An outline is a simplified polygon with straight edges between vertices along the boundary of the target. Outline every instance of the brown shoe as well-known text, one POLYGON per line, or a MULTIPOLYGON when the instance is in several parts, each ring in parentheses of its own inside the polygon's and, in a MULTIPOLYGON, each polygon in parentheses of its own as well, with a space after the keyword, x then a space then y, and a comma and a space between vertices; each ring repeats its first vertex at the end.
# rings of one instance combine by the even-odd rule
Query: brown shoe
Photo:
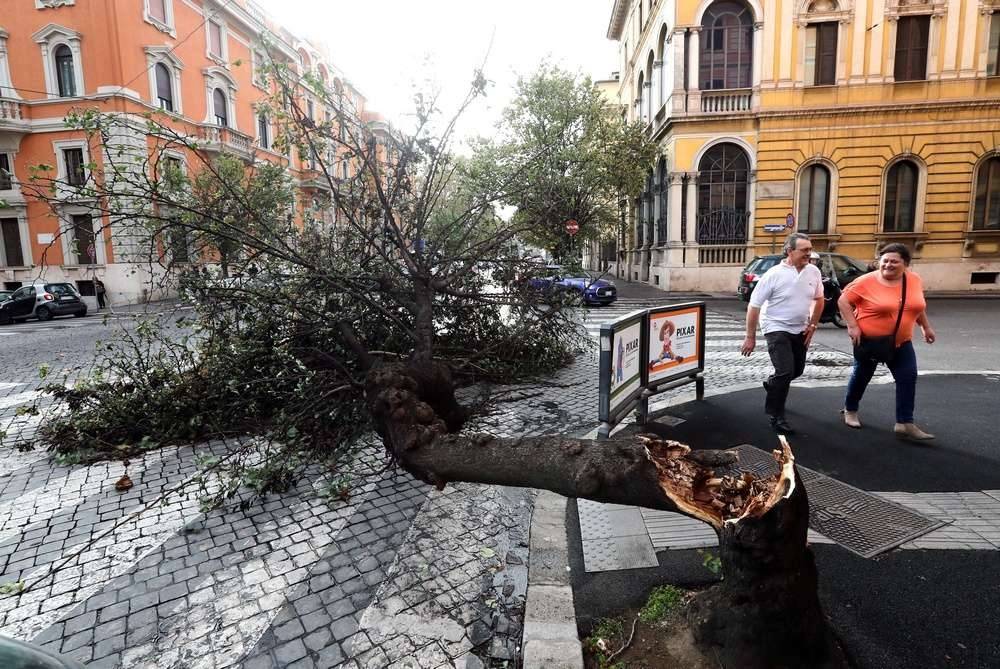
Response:
POLYGON ((849 427, 856 429, 862 428, 862 425, 859 419, 857 411, 849 411, 842 408, 841 412, 843 416, 844 423, 849 427))
POLYGON ((932 440, 936 437, 932 434, 926 433, 913 423, 896 423, 894 427, 894 432, 897 438, 918 441, 932 440))

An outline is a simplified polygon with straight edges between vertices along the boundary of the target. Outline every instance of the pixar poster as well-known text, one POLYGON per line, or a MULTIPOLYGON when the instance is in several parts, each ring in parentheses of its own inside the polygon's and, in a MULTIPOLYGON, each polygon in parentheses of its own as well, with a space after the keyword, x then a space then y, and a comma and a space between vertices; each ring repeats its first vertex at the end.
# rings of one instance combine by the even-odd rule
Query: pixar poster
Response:
POLYGON ((700 307, 696 306, 685 309, 659 312, 650 310, 648 322, 649 331, 648 374, 648 383, 653 384, 659 381, 680 376, 689 371, 697 371, 700 367, 701 340, 700 325, 700 307))

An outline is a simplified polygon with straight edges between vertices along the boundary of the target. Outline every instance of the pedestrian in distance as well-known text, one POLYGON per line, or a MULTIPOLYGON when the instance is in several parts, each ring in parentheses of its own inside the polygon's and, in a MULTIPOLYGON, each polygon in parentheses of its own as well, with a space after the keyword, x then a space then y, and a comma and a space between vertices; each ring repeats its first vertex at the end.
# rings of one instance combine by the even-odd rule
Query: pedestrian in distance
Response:
POLYGON ((743 356, 750 356, 756 347, 756 334, 759 324, 763 331, 774 372, 763 384, 766 392, 765 409, 773 429, 780 434, 792 434, 794 431, 785 418, 785 407, 791 382, 802 374, 805 368, 806 352, 811 342, 824 306, 822 277, 819 269, 809 261, 813 250, 808 234, 792 233, 786 240, 783 249, 786 257, 764 274, 751 294, 746 317, 746 336, 740 350, 743 356))
POLYGON ((95 292, 98 304, 98 311, 102 310, 106 308, 106 289, 103 281, 99 279, 95 279, 95 292))
POLYGON ((838 301, 838 306, 847 324, 847 331, 854 346, 854 367, 848 384, 843 412, 844 424, 856 429, 862 428, 858 413, 861 399, 878 365, 885 363, 895 380, 896 418, 894 433, 899 438, 918 441, 934 439, 934 435, 925 432, 914 423, 915 395, 917 376, 917 364, 912 338, 914 324, 920 324, 926 343, 933 344, 937 338, 926 313, 926 303, 920 277, 909 269, 912 253, 903 243, 891 243, 881 248, 877 270, 857 279, 847 286, 838 301))

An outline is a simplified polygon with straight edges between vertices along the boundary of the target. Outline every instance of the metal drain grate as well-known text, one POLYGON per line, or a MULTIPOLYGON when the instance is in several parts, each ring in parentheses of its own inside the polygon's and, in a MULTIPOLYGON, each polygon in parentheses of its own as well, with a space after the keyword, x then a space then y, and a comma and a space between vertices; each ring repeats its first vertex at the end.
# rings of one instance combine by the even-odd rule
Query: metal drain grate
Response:
MULTIPOLYGON (((798 466, 799 475, 805 485, 810 505, 810 528, 847 549, 865 558, 873 557, 944 525, 943 521, 937 520, 804 467, 798 466)), ((777 464, 770 453, 749 445, 738 446, 740 461, 734 469, 751 472, 760 476, 772 475, 778 472, 777 464)))
POLYGON ((810 528, 862 557, 870 558, 945 525, 943 521, 933 519, 828 477, 822 477, 808 483, 807 489, 810 505, 810 528))

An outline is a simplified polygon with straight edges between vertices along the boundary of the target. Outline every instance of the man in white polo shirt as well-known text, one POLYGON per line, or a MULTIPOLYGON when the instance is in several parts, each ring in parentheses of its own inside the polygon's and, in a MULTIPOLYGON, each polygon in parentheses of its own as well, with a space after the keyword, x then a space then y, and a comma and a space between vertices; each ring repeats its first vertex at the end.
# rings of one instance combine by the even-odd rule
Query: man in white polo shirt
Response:
POLYGON ((749 356, 756 348, 756 333, 759 322, 764 333, 774 372, 763 384, 766 392, 765 409, 774 430, 781 434, 791 434, 793 430, 785 418, 785 405, 791 381, 800 376, 804 371, 806 352, 815 331, 824 306, 824 297, 821 272, 810 261, 812 246, 809 237, 801 233, 792 233, 784 243, 785 259, 765 273, 754 289, 748 307, 746 321, 746 337, 741 348, 742 355, 749 356))

